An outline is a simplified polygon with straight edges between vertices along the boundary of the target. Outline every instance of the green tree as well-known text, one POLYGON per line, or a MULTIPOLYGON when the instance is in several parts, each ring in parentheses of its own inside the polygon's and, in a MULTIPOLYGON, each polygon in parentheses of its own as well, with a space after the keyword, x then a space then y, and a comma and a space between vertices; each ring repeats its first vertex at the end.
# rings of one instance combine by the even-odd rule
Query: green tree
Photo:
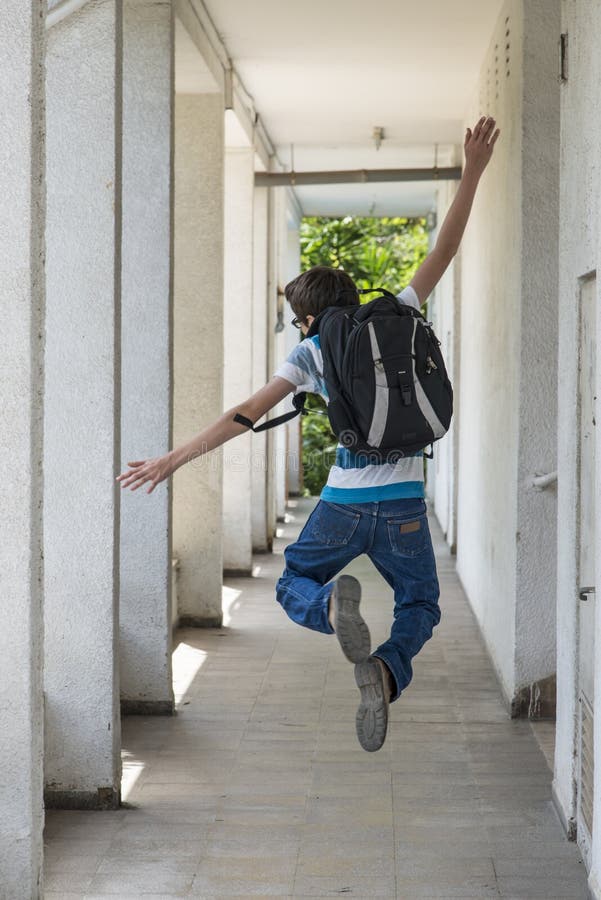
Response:
MULTIPOLYGON (((303 272, 316 265, 325 265, 344 269, 353 279, 359 288, 384 287, 397 293, 409 283, 428 251, 428 234, 424 218, 372 218, 347 216, 343 218, 307 217, 302 220, 300 232, 301 254, 301 267, 303 272)), ((307 406, 308 414, 303 417, 303 465, 305 494, 318 495, 327 479, 328 471, 335 458, 336 440, 330 428, 323 399, 310 395, 307 406)), ((371 299, 368 295, 363 302, 371 299)))

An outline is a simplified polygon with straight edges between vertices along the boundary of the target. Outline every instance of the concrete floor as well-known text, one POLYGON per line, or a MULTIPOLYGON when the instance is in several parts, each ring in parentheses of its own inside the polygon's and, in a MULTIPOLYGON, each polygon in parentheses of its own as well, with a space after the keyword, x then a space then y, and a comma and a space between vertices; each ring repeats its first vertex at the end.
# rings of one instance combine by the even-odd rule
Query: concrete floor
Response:
MULTIPOLYGON (((227 627, 213 631, 180 630, 174 662, 178 715, 173 718, 130 718, 123 722, 125 808, 115 812, 51 812, 46 817, 46 898, 54 898, 215 897, 309 897, 348 894, 358 898, 540 898, 587 898, 586 872, 576 845, 566 840, 550 799, 551 771, 529 722, 509 720, 477 628, 436 524, 431 522, 439 562, 442 620, 414 663, 414 681, 392 708, 388 739, 380 752, 368 755, 357 744, 354 727, 357 696, 351 665, 343 658, 335 638, 309 632, 290 623, 274 600, 273 585, 282 568, 282 548, 293 539, 312 504, 303 500, 292 507, 273 555, 257 556, 256 578, 229 580, 225 592, 227 627)), ((364 614, 370 625, 374 647, 386 635, 391 613, 391 592, 364 557, 350 568, 364 583, 364 614)), ((549 724, 545 723, 542 743, 549 746, 549 724)))

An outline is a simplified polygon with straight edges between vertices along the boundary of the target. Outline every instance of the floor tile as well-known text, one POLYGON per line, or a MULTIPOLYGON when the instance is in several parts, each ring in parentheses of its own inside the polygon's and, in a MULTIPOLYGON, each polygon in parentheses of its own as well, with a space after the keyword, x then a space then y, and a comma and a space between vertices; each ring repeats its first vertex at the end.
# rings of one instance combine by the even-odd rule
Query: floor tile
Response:
MULTIPOLYGON (((283 561, 282 550, 301 528, 312 502, 299 499, 291 507, 273 552, 256 558, 260 577, 227 581, 241 594, 228 629, 180 629, 176 639, 205 652, 205 663, 192 678, 175 666, 178 712, 176 717, 131 717, 123 721, 124 764, 139 772, 126 809, 108 813, 52 811, 47 812, 45 897, 66 900, 131 900, 142 897, 258 897, 305 898, 346 894, 366 900, 377 897, 401 900, 504 897, 516 900, 587 898, 586 873, 576 845, 567 841, 552 804, 549 760, 554 738, 553 722, 540 727, 508 717, 477 626, 436 523, 431 521, 444 607, 441 622, 414 662, 414 680, 391 709, 388 739, 379 752, 366 754, 357 743, 354 724, 358 695, 352 670, 333 638, 293 626, 272 597, 283 561)), ((362 606, 375 645, 387 637, 393 597, 366 557, 349 566, 364 586, 362 606)))

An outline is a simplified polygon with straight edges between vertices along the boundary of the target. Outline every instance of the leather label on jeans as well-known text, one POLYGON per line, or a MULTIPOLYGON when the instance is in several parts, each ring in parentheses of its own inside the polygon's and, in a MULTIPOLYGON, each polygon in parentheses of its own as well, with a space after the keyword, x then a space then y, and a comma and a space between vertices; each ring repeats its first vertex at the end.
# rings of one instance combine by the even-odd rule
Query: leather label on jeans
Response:
POLYGON ((413 532, 420 530, 421 525, 419 520, 411 522, 405 523, 400 525, 400 533, 405 534, 413 532))

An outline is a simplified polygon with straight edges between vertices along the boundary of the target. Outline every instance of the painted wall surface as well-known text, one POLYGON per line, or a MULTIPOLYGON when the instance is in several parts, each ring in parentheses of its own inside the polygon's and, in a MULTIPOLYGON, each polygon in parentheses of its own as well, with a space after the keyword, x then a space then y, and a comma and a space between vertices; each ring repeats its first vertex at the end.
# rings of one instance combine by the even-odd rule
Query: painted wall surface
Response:
POLYGON ((458 570, 478 620, 508 701, 523 687, 554 672, 554 620, 552 598, 555 592, 555 499, 552 492, 536 492, 531 483, 536 472, 554 470, 555 390, 557 293, 556 289, 558 120, 558 95, 555 65, 559 26, 558 5, 537 0, 509 0, 501 12, 465 122, 472 126, 482 113, 494 115, 502 132, 492 162, 481 180, 462 247, 460 431, 459 446, 458 570))
MULTIPOLYGON (((223 334, 223 98, 221 94, 189 95, 177 94, 175 106, 174 383, 174 446, 184 443, 222 414, 223 334)), ((173 554, 179 559, 178 596, 180 615, 205 624, 219 624, 221 619, 222 557, 222 450, 218 449, 181 467, 173 477, 173 554)))
POLYGON ((111 806, 118 803, 120 787, 120 730, 118 682, 119 486, 115 479, 120 461, 119 433, 120 407, 119 361, 121 176, 120 165, 120 68, 116 52, 121 40, 118 2, 93 2, 49 30, 47 48, 47 253, 46 382, 44 478, 46 779, 48 803, 111 806))
MULTIPOLYGON (((170 449, 173 380, 171 355, 172 293, 172 244, 173 24, 170 4, 149 4, 142 0, 127 0, 124 4, 123 69, 123 192, 121 365, 122 369, 122 472, 129 461, 162 455, 170 449)), ((170 710, 173 700, 171 677, 171 479, 146 494, 147 485, 134 491, 124 490, 121 503, 120 644, 121 698, 128 704, 153 704, 154 709, 170 710)))
MULTIPOLYGON (((224 235, 224 363, 223 412, 248 399, 252 392, 253 298, 253 211, 254 189, 254 148, 228 148, 225 153, 224 235)), ((240 573, 250 573, 252 566, 252 530, 251 519, 252 481, 252 435, 247 432, 227 442, 224 448, 223 509, 223 564, 226 571, 240 573)))
MULTIPOLYGON (((600 207, 599 197, 600 185, 599 125, 601 113, 601 63, 598 50, 601 33, 601 8, 595 0, 571 0, 562 4, 561 31, 568 34, 568 79, 561 87, 561 172, 559 270, 559 359, 558 424, 557 615, 557 718, 553 791, 568 827, 573 831, 576 812, 576 744, 578 713, 577 693, 578 615, 578 546, 579 467, 576 449, 579 430, 578 394, 579 304, 581 280, 597 270, 601 262, 599 221, 600 207)), ((591 887, 596 897, 601 897, 598 870, 600 829, 596 826, 591 887)), ((595 708, 595 769, 601 771, 599 758, 601 714, 595 708)), ((599 786, 600 779, 596 778, 594 819, 600 821, 599 786)), ((597 517, 601 505, 597 486, 597 517)), ((596 684, 596 704, 601 693, 596 684)), ((597 523, 597 537, 601 530, 597 523)))
POLYGON ((10 215, 0 220, 0 235, 3 251, 0 257, 0 509, 2 596, 0 607, 0 745, 0 895, 17 900, 37 900, 41 896, 43 807, 43 704, 42 695, 43 633, 42 560, 43 446, 44 236, 44 132, 42 127, 44 108, 44 5, 10 0, 3 6, 1 101, 4 134, 0 147, 0 191, 10 215))

